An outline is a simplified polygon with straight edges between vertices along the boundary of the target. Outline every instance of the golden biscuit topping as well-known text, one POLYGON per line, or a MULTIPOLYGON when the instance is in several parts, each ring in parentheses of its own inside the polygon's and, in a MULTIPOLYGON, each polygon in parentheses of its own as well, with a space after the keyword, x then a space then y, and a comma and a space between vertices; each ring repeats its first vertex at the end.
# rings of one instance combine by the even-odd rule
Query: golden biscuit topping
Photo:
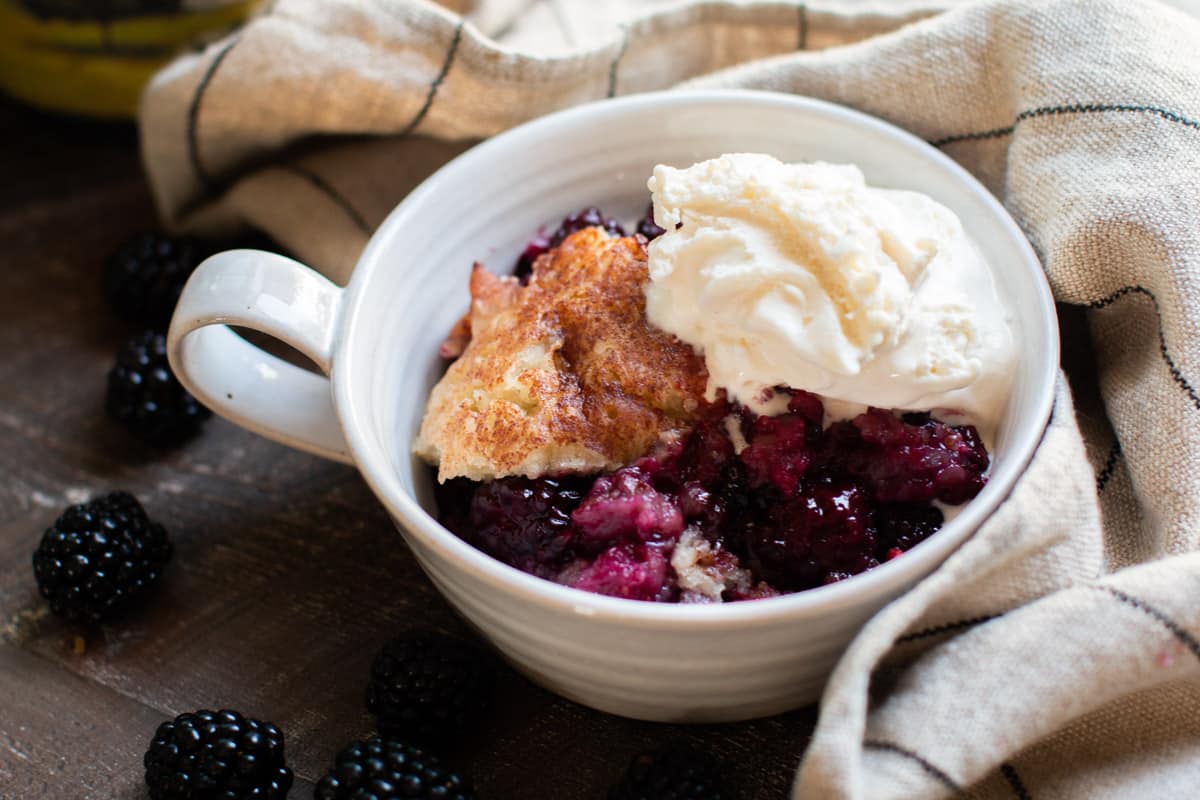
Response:
POLYGON ((645 243, 635 237, 611 237, 601 228, 587 228, 566 238, 560 246, 538 258, 527 286, 512 277, 492 275, 477 264, 470 279, 471 308, 464 322, 457 325, 441 351, 448 357, 462 352, 432 391, 413 451, 439 468, 439 482, 459 476, 481 481, 516 475, 532 476, 613 470, 646 454, 660 438, 689 428, 703 407, 707 376, 703 359, 688 345, 647 323, 643 288, 648 278, 645 243))

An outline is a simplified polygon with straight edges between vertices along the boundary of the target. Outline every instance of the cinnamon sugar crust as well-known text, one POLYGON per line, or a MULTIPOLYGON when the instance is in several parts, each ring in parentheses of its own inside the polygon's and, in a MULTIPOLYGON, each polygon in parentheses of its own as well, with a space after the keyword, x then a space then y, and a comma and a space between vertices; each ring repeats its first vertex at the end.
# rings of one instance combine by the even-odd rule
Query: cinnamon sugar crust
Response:
POLYGON ((492 275, 477 264, 470 279, 471 307, 464 322, 457 325, 442 350, 447 355, 462 352, 432 391, 413 451, 439 468, 438 481, 459 477, 482 480, 518 475, 534 477, 571 472, 611 471, 647 453, 660 438, 688 429, 703 409, 707 375, 702 357, 672 335, 648 324, 642 288, 648 279, 645 241, 637 237, 612 237, 599 227, 579 231, 536 261, 527 287, 513 277, 492 275))

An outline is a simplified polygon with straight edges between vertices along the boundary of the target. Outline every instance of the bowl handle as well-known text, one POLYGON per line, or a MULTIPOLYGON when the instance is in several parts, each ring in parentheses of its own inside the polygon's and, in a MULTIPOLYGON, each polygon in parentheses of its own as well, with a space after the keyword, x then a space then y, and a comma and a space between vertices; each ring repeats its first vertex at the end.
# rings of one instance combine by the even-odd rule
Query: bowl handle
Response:
POLYGON ((189 278, 173 316, 168 335, 168 355, 173 370, 186 390, 219 414, 252 431, 295 448, 346 463, 353 463, 334 410, 329 374, 343 290, 303 264, 280 255, 243 248, 219 253, 203 261, 189 278), (244 326, 282 340, 311 359, 325 375, 318 375, 271 355, 235 333, 228 325, 244 326))

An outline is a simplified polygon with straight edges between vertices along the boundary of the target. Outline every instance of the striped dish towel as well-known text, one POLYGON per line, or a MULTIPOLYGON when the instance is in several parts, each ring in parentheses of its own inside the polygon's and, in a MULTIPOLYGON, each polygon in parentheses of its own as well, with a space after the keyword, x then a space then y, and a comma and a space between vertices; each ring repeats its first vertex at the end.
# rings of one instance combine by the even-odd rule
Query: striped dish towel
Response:
POLYGON ((1001 198, 1039 252, 1067 325, 1064 368, 1052 420, 1028 472, 1001 510, 933 575, 874 617, 838 665, 822 700, 820 721, 794 782, 796 798, 1184 798, 1200 794, 1200 314, 1200 21, 1150 0, 993 0, 942 10, 938 4, 903 3, 865 14, 835 2, 458 2, 454 9, 416 0, 277 0, 241 32, 168 66, 147 89, 141 113, 143 151, 160 212, 175 227, 212 231, 248 223, 260 227, 337 280, 344 280, 375 225, 423 176, 474 141, 551 110, 609 96, 676 86, 747 87, 816 96, 873 113, 923 137, 967 167, 1001 198))

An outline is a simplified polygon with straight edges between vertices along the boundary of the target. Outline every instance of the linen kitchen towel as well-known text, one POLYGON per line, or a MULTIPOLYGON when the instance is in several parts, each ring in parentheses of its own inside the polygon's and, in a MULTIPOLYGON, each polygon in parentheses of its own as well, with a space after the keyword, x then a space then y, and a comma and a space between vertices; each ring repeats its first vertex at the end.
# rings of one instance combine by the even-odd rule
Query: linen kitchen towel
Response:
POLYGON ((212 232, 246 223, 260 227, 335 280, 344 281, 372 229, 415 183, 472 142, 544 113, 590 100, 674 86, 747 87, 815 96, 858 108, 910 130, 959 161, 1001 198, 1037 249, 1065 320, 1083 320, 1092 347, 1063 353, 1075 393, 1061 380, 1053 416, 1027 473, 1002 508, 935 573, 871 620, 841 660, 822 698, 820 721, 794 782, 796 798, 1156 798, 1197 796, 1200 763, 1200 21, 1150 0, 996 0, 953 7, 905 3, 866 13, 832 2, 459 2, 451 7, 413 0, 277 0, 238 33, 170 65, 147 89, 141 114, 143 154, 160 212, 176 228, 212 232))

